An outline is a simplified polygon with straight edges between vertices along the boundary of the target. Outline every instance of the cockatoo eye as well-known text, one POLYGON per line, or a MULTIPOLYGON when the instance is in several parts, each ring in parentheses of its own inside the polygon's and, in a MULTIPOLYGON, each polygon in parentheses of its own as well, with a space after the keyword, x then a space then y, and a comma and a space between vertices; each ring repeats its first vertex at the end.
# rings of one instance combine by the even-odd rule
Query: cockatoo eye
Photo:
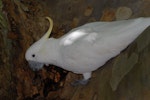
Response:
POLYGON ((33 59, 35 56, 35 54, 32 54, 33 59))

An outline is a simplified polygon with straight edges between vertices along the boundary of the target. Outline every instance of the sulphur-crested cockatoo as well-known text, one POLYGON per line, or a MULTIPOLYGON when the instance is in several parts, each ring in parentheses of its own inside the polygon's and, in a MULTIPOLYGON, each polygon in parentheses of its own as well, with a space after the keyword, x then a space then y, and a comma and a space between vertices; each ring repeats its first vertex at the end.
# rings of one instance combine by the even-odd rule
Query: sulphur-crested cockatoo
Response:
POLYGON ((91 73, 106 63, 108 60, 117 55, 124 49, 144 31, 150 24, 150 18, 140 18, 127 20, 108 22, 97 22, 89 23, 79 27, 73 29, 65 35, 57 39, 53 38, 49 38, 53 26, 53 22, 51 18, 47 17, 50 23, 50 26, 48 30, 43 37, 33 44, 26 52, 25 57, 29 64, 32 69, 41 69, 44 64, 52 64, 60 67, 71 72, 79 74, 83 74, 83 79, 77 82, 81 84, 86 84, 91 77, 91 73))

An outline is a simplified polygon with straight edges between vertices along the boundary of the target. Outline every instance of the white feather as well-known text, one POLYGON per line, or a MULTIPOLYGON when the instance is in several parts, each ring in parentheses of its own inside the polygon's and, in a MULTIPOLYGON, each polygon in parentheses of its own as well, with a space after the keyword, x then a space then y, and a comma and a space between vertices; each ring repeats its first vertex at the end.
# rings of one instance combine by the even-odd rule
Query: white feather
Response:
POLYGON ((150 18, 139 18, 137 19, 125 20, 121 21, 107 22, 96 22, 84 25, 80 27, 76 28, 71 31, 66 35, 61 38, 60 39, 60 51, 61 57, 60 57, 63 63, 61 66, 65 69, 72 71, 76 73, 83 73, 90 72, 95 70, 106 63, 109 59, 115 56, 121 52, 124 49, 146 28, 150 25, 150 18), (71 44, 66 43, 66 41, 70 41, 71 44), (77 37, 74 37, 76 33, 77 37))

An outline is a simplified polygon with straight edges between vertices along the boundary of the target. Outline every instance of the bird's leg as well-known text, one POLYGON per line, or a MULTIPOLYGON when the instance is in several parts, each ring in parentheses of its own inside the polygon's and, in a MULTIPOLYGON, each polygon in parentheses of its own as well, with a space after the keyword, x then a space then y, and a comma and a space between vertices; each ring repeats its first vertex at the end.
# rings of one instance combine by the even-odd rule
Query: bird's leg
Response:
POLYGON ((81 80, 77 80, 70 85, 76 86, 79 85, 86 85, 91 77, 91 72, 86 72, 88 73, 83 73, 83 79, 81 80))

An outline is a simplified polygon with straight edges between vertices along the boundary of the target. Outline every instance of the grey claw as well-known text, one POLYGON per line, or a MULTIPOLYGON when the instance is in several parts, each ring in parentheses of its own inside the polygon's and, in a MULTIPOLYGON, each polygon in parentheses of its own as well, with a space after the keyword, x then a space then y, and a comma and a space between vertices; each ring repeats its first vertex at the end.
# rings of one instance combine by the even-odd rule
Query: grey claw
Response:
POLYGON ((77 80, 71 83, 72 86, 85 85, 87 84, 89 80, 83 80, 85 79, 81 80, 77 80))

